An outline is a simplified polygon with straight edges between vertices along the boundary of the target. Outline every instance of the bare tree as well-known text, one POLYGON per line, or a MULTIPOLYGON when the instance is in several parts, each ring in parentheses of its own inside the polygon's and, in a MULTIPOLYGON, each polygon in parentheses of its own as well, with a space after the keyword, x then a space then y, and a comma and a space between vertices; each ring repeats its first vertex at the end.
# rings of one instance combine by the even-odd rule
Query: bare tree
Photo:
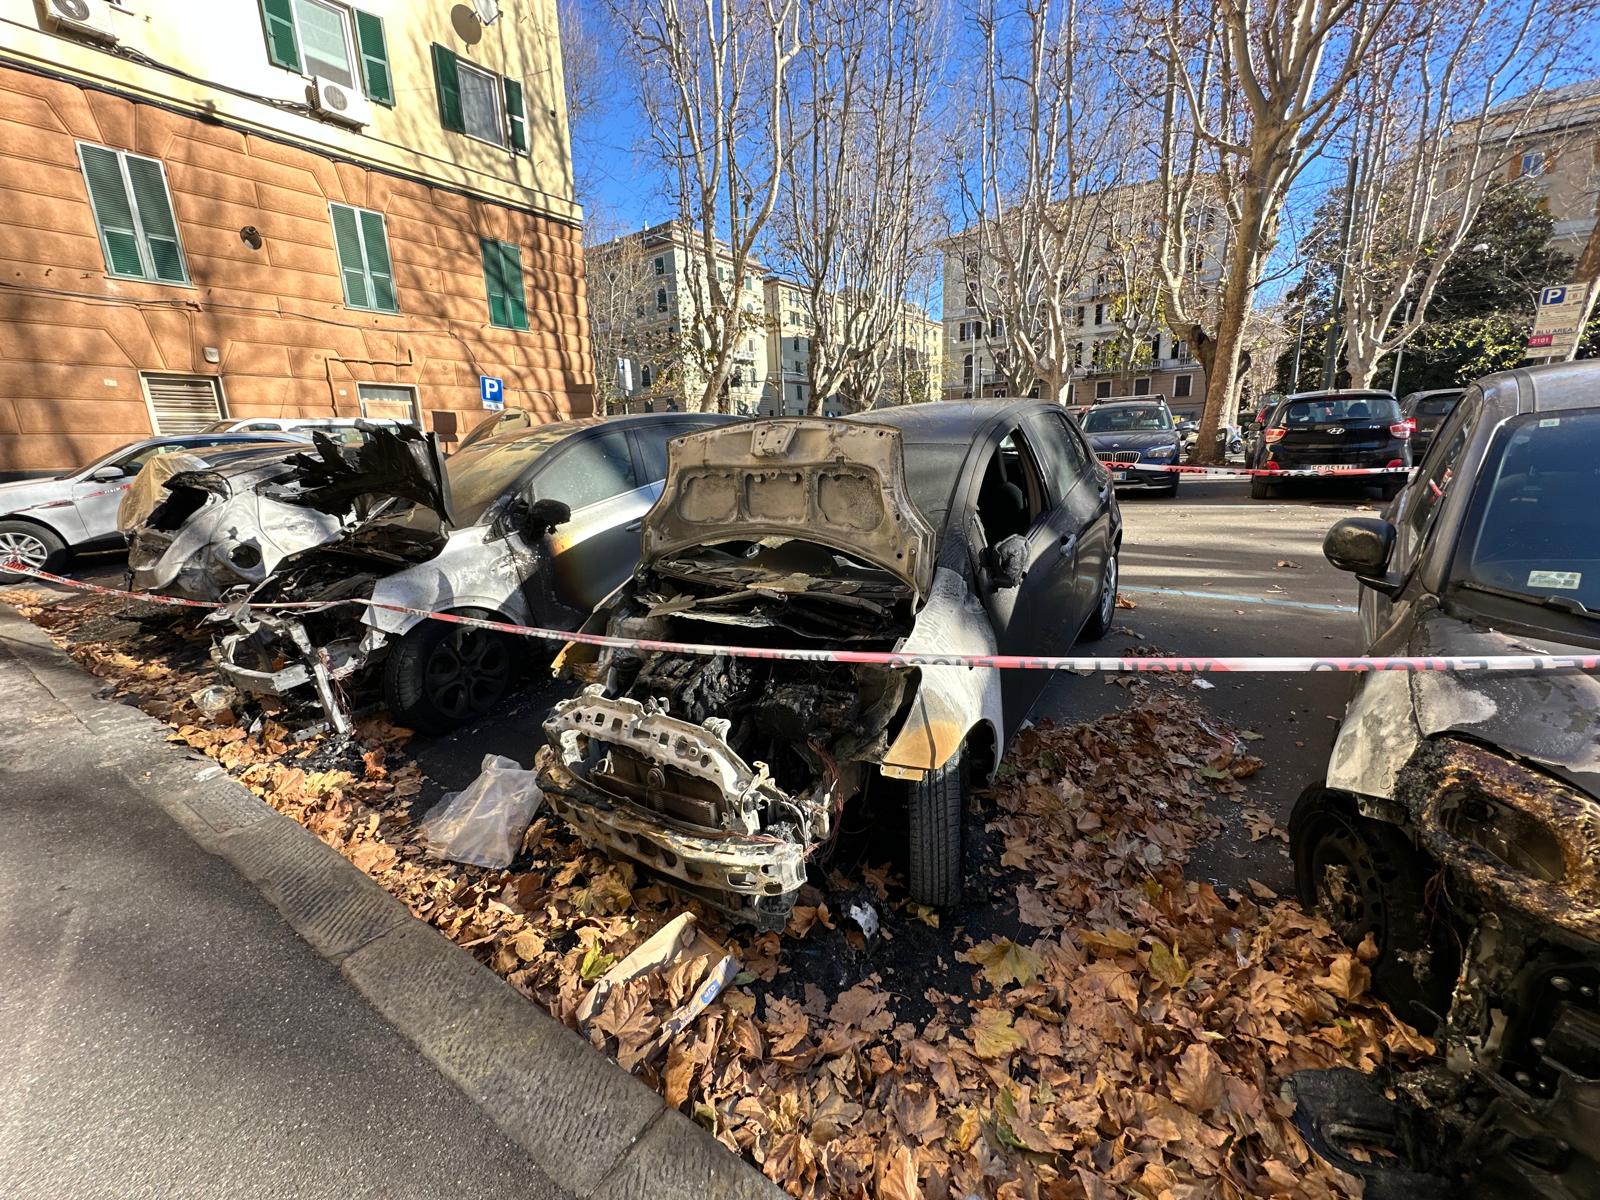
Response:
POLYGON ((1195 351, 1206 371, 1206 400, 1195 450, 1201 461, 1216 461, 1215 429, 1235 411, 1246 331, 1263 271, 1277 242, 1281 215, 1290 188, 1347 113, 1343 101, 1351 83, 1371 55, 1395 42, 1392 29, 1398 0, 1150 0, 1144 16, 1160 30, 1151 43, 1162 116, 1157 155, 1163 206, 1158 264, 1166 324, 1195 351), (1222 249, 1220 279, 1207 281, 1208 243, 1222 249))
POLYGON ((876 402, 904 325, 903 306, 931 222, 932 94, 938 63, 938 10, 933 0, 816 0, 802 14, 801 45, 785 96, 784 117, 792 164, 775 226, 775 246, 803 289, 811 339, 808 361, 811 412, 820 413, 826 400, 840 395, 854 408, 869 408, 876 402))
POLYGON ((696 353, 699 389, 688 388, 688 408, 709 411, 728 408, 727 390, 741 347, 765 325, 755 249, 774 210, 789 162, 783 129, 783 95, 800 40, 799 0, 635 0, 621 12, 641 75, 641 94, 652 141, 673 183, 687 252, 692 318, 685 337, 696 353))
POLYGON ((596 380, 595 414, 604 416, 621 411, 621 403, 637 395, 677 402, 682 398, 683 371, 686 359, 681 334, 671 313, 658 311, 655 297, 662 280, 654 270, 654 257, 639 232, 603 241, 604 223, 592 217, 586 221, 585 269, 590 348, 596 380))
POLYGON ((1082 333, 1076 316, 1081 293, 1108 257, 1107 231, 1115 229, 1114 215, 1138 193, 1127 189, 1138 143, 1136 103, 1111 68, 1110 11, 1074 0, 1024 0, 1015 8, 979 0, 972 17, 979 35, 975 111, 952 135, 952 156, 966 232, 947 244, 960 259, 960 294, 945 296, 946 311, 961 307, 976 315, 996 371, 1012 394, 1027 394, 1037 386, 1040 396, 1060 401, 1073 374, 1082 333))
POLYGON ((1490 189, 1506 185, 1506 160, 1540 107, 1540 98, 1582 8, 1593 16, 1592 0, 1537 0, 1512 11, 1492 0, 1441 0, 1415 12, 1404 54, 1368 59, 1352 90, 1355 185, 1349 197, 1352 236, 1343 250, 1342 320, 1346 363, 1352 387, 1371 387, 1380 360, 1402 348, 1423 326, 1438 282, 1457 254, 1490 189))

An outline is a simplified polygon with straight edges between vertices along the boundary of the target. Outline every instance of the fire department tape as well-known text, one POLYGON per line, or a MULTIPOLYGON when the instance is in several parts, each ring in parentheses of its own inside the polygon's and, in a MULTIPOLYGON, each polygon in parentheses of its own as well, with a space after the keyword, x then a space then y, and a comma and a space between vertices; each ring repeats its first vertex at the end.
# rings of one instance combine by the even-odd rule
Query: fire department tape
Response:
POLYGON ((47 509, 67 507, 79 502, 104 496, 124 492, 133 486, 131 482, 77 496, 67 499, 45 501, 14 510, 16 512, 26 512, 47 509))
POLYGON ((539 628, 362 600, 276 602, 256 605, 199 601, 134 592, 72 580, 14 561, 0 564, 0 571, 22 574, 67 587, 154 604, 239 612, 251 610, 326 609, 344 606, 367 607, 523 637, 563 643, 572 642, 609 648, 700 656, 884 666, 951 667, 1122 673, 1240 673, 1528 671, 1600 671, 1600 655, 1529 655, 1410 657, 1129 657, 942 654, 729 646, 619 637, 539 628))
POLYGON ((1412 468, 1402 467, 1368 468, 1330 466, 1272 470, 1238 467, 1227 467, 1178 464, 1162 464, 1143 462, 1123 463, 1102 459, 1099 464, 1113 471, 1164 472, 1182 474, 1203 474, 1240 477, 1262 476, 1277 479, 1304 477, 1347 477, 1383 475, 1408 475, 1412 468))

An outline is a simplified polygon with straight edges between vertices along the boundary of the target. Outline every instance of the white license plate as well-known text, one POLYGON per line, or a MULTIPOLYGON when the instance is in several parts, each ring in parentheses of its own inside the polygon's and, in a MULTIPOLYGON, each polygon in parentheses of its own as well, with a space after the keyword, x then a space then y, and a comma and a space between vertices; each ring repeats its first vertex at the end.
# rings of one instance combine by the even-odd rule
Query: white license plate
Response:
POLYGON ((1362 469, 1359 463, 1327 463, 1325 464, 1316 464, 1309 469, 1331 472, 1338 471, 1362 469))
POLYGON ((1113 478, 1114 482, 1123 482, 1127 481, 1129 477, 1129 473, 1124 470, 1120 470, 1113 473, 1113 478))

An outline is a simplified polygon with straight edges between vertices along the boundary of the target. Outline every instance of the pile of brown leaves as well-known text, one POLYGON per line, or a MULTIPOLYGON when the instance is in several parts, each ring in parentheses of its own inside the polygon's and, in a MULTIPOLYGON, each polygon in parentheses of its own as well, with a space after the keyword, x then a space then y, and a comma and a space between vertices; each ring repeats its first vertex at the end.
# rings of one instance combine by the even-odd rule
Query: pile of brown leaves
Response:
MULTIPOLYGON (((704 912, 700 918, 738 957, 745 973, 660 1054, 650 1048, 652 1023, 699 978, 700 962, 610 999, 588 1035, 798 1198, 1025 1198, 1348 1197, 1358 1186, 1310 1156, 1291 1126, 1278 1081, 1300 1067, 1377 1064, 1429 1054, 1432 1047, 1367 994, 1368 970, 1322 923, 1262 888, 1226 897, 1183 876, 1189 850, 1217 827, 1207 808, 1236 803, 1259 763, 1167 681, 1139 683, 1127 709, 1071 729, 1031 728, 1018 736, 996 785, 982 796, 1006 885, 990 898, 1012 935, 966 939, 946 915, 942 950, 973 968, 970 988, 897 993, 876 974, 832 996, 815 986, 775 988, 797 951, 835 926, 825 903, 798 909, 787 934, 731 935, 704 912)), ((172 736, 217 760, 276 808, 298 820, 519 989, 571 1025, 596 979, 686 905, 675 895, 580 847, 557 821, 541 817, 528 832, 518 870, 497 872, 435 861, 413 842, 411 803, 424 781, 404 752, 408 733, 380 720, 363 723, 352 748, 293 741, 270 719, 245 728, 204 718, 187 697, 212 678, 163 662, 160 655, 80 636, 88 623, 39 604, 26 607, 91 670, 176 727, 172 736)), ((938 916, 909 906, 882 869, 867 869, 864 881, 902 918, 937 927, 938 916)))

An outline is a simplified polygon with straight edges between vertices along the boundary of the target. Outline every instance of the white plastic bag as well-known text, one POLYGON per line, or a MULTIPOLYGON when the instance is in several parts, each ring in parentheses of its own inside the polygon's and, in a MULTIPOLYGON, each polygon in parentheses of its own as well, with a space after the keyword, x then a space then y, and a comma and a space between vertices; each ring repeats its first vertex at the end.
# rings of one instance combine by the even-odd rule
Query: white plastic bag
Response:
POLYGON ((452 861, 498 869, 509 866, 519 849, 522 838, 543 800, 532 770, 524 770, 517 761, 493 754, 483 757, 480 774, 463 792, 447 793, 419 828, 420 841, 435 855, 452 861))

